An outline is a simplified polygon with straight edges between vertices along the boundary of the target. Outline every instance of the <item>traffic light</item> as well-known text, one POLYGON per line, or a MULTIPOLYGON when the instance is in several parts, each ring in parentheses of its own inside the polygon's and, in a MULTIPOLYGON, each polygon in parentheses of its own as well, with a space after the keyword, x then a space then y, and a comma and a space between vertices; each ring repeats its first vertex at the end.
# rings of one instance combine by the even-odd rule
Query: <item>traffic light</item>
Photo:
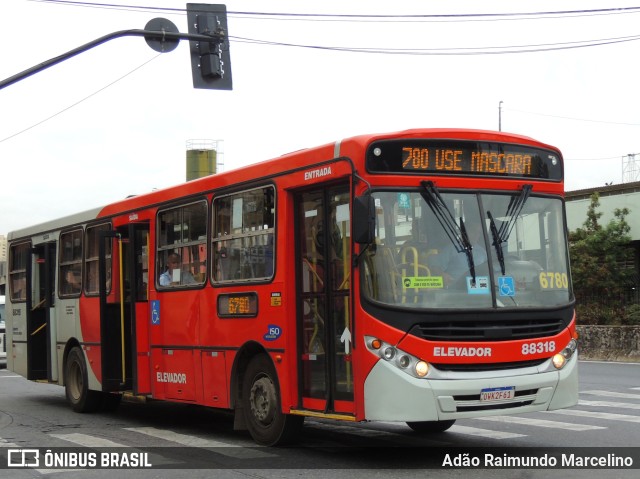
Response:
POLYGON ((221 4, 214 5, 208 4, 188 4, 187 5, 188 33, 211 36, 212 42, 189 40, 193 82, 194 88, 232 90, 231 62, 230 58, 226 6, 221 4))

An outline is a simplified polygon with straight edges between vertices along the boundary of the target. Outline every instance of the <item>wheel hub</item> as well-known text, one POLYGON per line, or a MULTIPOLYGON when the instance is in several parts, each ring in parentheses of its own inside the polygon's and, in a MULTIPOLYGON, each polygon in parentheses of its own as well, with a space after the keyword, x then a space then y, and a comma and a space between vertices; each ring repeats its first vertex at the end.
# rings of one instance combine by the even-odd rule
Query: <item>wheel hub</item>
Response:
POLYGON ((275 414, 276 400, 275 388, 273 383, 268 377, 263 377, 254 382, 250 392, 250 403, 252 415, 260 422, 264 424, 268 424, 271 423, 275 414))

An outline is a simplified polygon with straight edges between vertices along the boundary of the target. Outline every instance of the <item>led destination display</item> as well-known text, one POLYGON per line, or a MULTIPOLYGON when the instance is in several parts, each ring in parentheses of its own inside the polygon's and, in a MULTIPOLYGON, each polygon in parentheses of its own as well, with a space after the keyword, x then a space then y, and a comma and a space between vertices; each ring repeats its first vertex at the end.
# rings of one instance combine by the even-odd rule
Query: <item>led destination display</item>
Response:
POLYGON ((436 174, 461 175, 473 175, 546 179, 560 181, 563 175, 561 158, 557 152, 515 144, 446 140, 415 140, 402 140, 380 141, 372 144, 367 153, 367 168, 370 172, 389 173, 401 173, 425 175, 436 174))

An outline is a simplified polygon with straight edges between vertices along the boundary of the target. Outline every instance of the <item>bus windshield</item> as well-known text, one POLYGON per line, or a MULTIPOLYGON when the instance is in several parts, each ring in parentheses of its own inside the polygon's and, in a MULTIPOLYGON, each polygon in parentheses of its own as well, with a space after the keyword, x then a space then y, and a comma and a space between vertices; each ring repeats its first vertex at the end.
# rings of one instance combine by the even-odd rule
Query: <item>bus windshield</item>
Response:
POLYGON ((440 191, 430 182, 424 182, 420 190, 380 191, 373 193, 376 209, 376 229, 374 242, 367 249, 361 270, 364 296, 369 300, 396 307, 429 309, 526 308, 556 307, 571 302, 571 293, 565 224, 561 198, 532 195, 529 184, 520 191, 511 193, 440 191))

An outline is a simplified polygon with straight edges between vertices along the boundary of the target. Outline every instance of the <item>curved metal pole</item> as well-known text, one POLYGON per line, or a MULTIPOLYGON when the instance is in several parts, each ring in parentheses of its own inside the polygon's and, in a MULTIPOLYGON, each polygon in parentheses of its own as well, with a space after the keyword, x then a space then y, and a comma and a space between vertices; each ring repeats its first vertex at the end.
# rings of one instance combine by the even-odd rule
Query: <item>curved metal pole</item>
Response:
POLYGON ((4 80, 0 81, 0 90, 15 83, 86 51, 116 38, 127 36, 142 36, 148 39, 154 39, 164 41, 178 41, 184 39, 189 40, 213 42, 219 41, 225 36, 218 34, 214 35, 194 34, 185 34, 177 32, 157 31, 134 29, 114 32, 106 35, 44 62, 40 64, 23 71, 4 80))

